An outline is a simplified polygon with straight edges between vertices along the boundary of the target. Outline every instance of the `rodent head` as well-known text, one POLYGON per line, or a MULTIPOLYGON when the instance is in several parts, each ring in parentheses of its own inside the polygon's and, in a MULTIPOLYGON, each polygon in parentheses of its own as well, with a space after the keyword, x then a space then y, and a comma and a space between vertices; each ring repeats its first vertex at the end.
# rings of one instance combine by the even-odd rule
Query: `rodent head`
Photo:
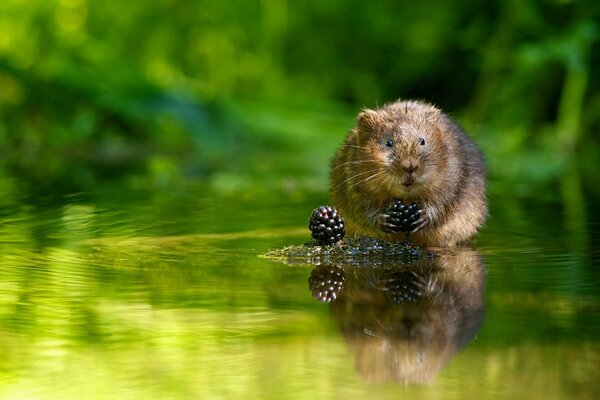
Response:
POLYGON ((357 157, 362 160, 368 160, 359 167, 365 172, 361 180, 365 188, 375 191, 387 191, 393 196, 400 198, 414 198, 423 197, 443 181, 442 173, 446 166, 448 149, 447 141, 449 137, 443 131, 441 110, 425 103, 410 101, 389 104, 378 110, 364 110, 357 116, 357 125, 354 131, 358 146, 357 157), (368 170, 373 171, 369 175, 368 170))

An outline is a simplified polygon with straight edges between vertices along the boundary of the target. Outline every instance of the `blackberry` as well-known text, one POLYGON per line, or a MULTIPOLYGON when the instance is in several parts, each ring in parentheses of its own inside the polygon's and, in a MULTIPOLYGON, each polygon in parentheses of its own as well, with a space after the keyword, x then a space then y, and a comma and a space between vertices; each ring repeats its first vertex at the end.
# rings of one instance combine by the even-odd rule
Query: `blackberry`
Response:
POLYGON ((403 271, 397 271, 391 272, 385 283, 386 288, 391 299, 396 304, 400 304, 409 302, 411 303, 415 303, 421 298, 421 283, 419 277, 412 271, 405 270, 403 271))
POLYGON ((311 271, 311 275, 308 280, 310 290, 314 298, 322 302, 326 302, 328 303, 334 301, 343 287, 345 279, 345 274, 343 269, 339 267, 330 265, 321 265, 311 271))
POLYGON ((420 217, 419 207, 414 201, 411 205, 406 205, 400 200, 395 200, 387 210, 388 217, 386 222, 396 227, 392 229, 395 232, 403 232, 408 233, 414 229, 413 225, 420 217))
POLYGON ((312 237, 321 245, 326 245, 335 243, 343 238, 345 234, 345 227, 343 219, 339 215, 336 209, 330 206, 321 206, 313 210, 309 223, 309 228, 312 233, 312 237))

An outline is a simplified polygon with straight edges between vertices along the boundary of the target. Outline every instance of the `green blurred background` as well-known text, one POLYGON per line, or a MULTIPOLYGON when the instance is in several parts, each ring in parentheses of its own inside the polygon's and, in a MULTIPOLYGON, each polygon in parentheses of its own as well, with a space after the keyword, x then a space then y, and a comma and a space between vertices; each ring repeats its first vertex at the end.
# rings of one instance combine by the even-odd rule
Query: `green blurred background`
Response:
POLYGON ((490 164, 490 191, 520 195, 560 192, 600 198, 598 182, 600 110, 600 2, 592 0, 500 1, 453 0, 420 2, 391 0, 367 1, 212 0, 180 1, 2 0, 0 6, 0 176, 11 177, 25 193, 63 193, 82 190, 111 179, 161 188, 201 180, 230 191, 259 185, 326 190, 329 160, 362 107, 374 107, 399 97, 427 99, 453 115, 481 143, 490 164))

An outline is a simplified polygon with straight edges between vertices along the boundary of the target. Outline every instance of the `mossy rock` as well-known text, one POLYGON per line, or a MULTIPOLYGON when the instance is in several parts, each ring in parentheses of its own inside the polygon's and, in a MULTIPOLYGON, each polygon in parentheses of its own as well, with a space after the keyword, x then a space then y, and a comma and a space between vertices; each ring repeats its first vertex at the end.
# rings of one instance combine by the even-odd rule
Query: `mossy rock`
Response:
POLYGON ((388 267, 402 264, 417 263, 423 260, 430 260, 435 257, 433 252, 414 246, 411 242, 392 243, 369 237, 357 237, 353 238, 347 238, 332 245, 319 245, 314 241, 299 245, 290 246, 280 249, 269 251, 263 257, 288 264, 309 264, 313 265, 332 264, 343 266, 378 267, 388 267))

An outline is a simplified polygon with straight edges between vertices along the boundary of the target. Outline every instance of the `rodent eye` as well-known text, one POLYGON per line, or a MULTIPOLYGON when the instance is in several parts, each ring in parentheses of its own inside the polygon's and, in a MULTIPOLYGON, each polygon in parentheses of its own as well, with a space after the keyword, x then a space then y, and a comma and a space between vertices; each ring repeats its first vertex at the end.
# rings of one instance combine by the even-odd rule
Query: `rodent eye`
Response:
POLYGON ((386 144, 384 144, 388 147, 393 147, 394 143, 395 142, 391 139, 387 139, 386 144))
POLYGON ((421 146, 424 146, 425 144, 425 139, 423 138, 419 138, 418 141, 421 146))

